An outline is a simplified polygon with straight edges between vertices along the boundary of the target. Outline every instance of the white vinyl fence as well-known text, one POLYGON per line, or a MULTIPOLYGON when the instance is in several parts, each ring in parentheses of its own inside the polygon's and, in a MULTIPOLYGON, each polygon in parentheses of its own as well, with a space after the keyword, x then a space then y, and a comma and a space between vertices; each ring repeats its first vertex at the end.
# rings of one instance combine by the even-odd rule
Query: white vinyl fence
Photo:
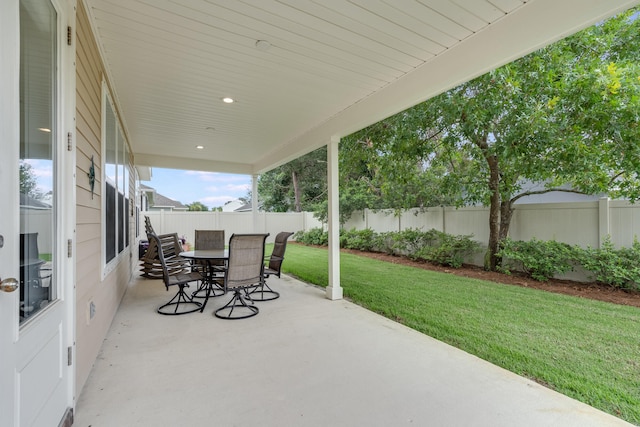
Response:
MULTIPOLYGON (((584 247, 598 248, 608 235, 616 248, 631 246, 635 238, 640 235, 640 206, 625 201, 604 199, 597 201, 516 205, 509 232, 511 239, 527 241, 533 238, 540 240, 554 240, 584 247)), ((258 213, 254 223, 253 213, 211 212, 188 212, 148 211, 140 213, 150 217, 153 226, 158 234, 176 232, 193 243, 195 229, 225 229, 227 241, 232 233, 269 232, 270 236, 267 241, 271 243, 279 231, 305 231, 324 226, 310 213, 258 213)), ((473 235, 472 239, 478 241, 486 248, 488 241, 488 207, 436 207, 425 210, 413 209, 396 216, 392 211, 374 211, 367 210, 354 213, 343 227, 347 230, 369 228, 376 232, 399 231, 411 228, 426 231, 434 229, 453 235, 473 235)), ((562 277, 577 280, 586 280, 584 273, 577 271, 562 277)), ((483 254, 479 253, 467 262, 478 265, 483 264, 483 254)), ((144 238, 144 221, 141 217, 141 237, 144 238)))
POLYGON ((144 215, 148 216, 156 234, 177 233, 181 237, 185 238, 187 242, 193 243, 196 229, 225 230, 225 239, 228 241, 232 234, 253 233, 269 233, 268 243, 273 242, 276 234, 282 231, 295 232, 323 226, 320 221, 314 218, 312 213, 307 212, 297 213, 270 213, 258 212, 255 221, 251 212, 244 212, 238 213, 230 212, 148 211, 140 212, 141 217, 140 224, 140 236, 144 240, 144 215))
MULTIPOLYGON (((514 240, 528 241, 534 238, 541 240, 554 240, 584 247, 599 247, 608 235, 616 247, 631 247, 635 237, 640 236, 640 205, 633 205, 626 201, 618 200, 613 201, 604 198, 598 201, 586 202, 532 204, 517 205, 512 218, 509 235, 514 240)), ((348 230, 370 228, 376 232, 399 231, 410 228, 426 230, 434 229, 454 235, 473 235, 473 239, 486 246, 488 242, 488 226, 489 210, 485 207, 466 207, 462 208, 444 207, 435 207, 422 212, 418 209, 413 209, 395 217, 391 211, 377 212, 367 211, 355 213, 343 227, 348 230)))
MULTIPOLYGON (((633 205, 626 201, 603 199, 599 201, 516 205, 510 228, 510 238, 527 241, 533 238, 541 240, 555 240, 584 247, 599 247, 605 237, 609 236, 616 247, 631 247, 635 237, 640 236, 640 205, 633 205)), ((259 212, 254 220, 251 212, 192 212, 146 211, 141 213, 140 232, 144 236, 143 214, 149 216, 156 232, 160 234, 174 232, 193 243, 194 229, 224 229, 228 238, 234 233, 269 232, 270 236, 267 241, 271 242, 279 231, 305 231, 324 226, 310 212, 296 213, 269 213, 259 212)), ((454 235, 473 235, 473 239, 486 246, 488 239, 488 207, 435 207, 424 210, 412 209, 396 217, 391 210, 374 212, 367 210, 354 213, 343 227, 347 230, 369 228, 377 232, 398 231, 410 228, 425 230, 435 229, 454 235)))

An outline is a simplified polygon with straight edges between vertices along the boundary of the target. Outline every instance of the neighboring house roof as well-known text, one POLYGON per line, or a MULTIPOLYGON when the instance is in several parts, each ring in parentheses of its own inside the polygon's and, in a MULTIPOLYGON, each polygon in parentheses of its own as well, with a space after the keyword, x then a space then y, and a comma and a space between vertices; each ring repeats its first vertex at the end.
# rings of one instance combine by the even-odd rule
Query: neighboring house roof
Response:
MULTIPOLYGON (((222 212, 252 212, 252 202, 245 202, 239 199, 237 199, 226 203, 222 208, 222 212)), ((259 203, 258 208, 260 210, 262 206, 259 203)))
POLYGON ((250 203, 246 203, 234 210, 234 212, 248 212, 252 211, 252 204, 250 203))
POLYGON ((33 198, 25 194, 20 193, 20 207, 27 209, 51 209, 52 207, 51 205, 33 198))
POLYGON ((173 200, 156 192, 154 196, 154 202, 152 207, 156 208, 163 207, 170 207, 176 210, 188 210, 188 207, 178 201, 173 200))
POLYGON ((226 204, 222 206, 222 211, 225 212, 233 212, 244 205, 244 202, 243 202, 239 200, 233 200, 226 203, 226 204))
MULTIPOLYGON (((253 203, 250 202, 246 203, 234 210, 234 212, 251 212, 252 210, 252 204, 253 203)), ((262 209, 262 204, 260 203, 258 203, 258 210, 261 211, 262 209)))
MULTIPOLYGON (((579 202, 596 201, 603 197, 606 197, 606 194, 588 195, 563 191, 553 191, 548 193, 529 195, 517 200, 515 204, 555 203, 574 202, 579 202)), ((535 183, 525 179, 522 184, 522 191, 537 191, 544 190, 544 183, 535 183)), ((572 189, 569 185, 559 187, 563 189, 572 189)))
POLYGON ((153 196, 150 200, 150 209, 160 209, 183 210, 188 210, 188 207, 178 201, 169 198, 157 192, 154 188, 147 186, 143 184, 140 184, 140 189, 141 191, 153 193, 153 196))

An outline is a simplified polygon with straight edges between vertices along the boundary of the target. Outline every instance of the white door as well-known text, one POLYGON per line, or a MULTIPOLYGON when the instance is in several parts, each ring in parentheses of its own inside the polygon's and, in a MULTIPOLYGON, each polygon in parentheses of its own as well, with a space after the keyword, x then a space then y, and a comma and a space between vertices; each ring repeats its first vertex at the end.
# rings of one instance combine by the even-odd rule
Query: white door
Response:
POLYGON ((74 102, 73 91, 75 72, 69 64, 73 59, 73 47, 66 44, 69 5, 55 0, 3 0, 0 4, 0 36, 3 59, 0 63, 0 149, 0 278, 4 279, 0 294, 0 425, 5 426, 57 426, 73 403, 73 367, 69 365, 69 352, 73 353, 73 259, 68 256, 67 241, 73 242, 73 151, 67 151, 67 133, 72 131, 74 102), (10 292, 11 277, 19 283, 18 290, 10 292))

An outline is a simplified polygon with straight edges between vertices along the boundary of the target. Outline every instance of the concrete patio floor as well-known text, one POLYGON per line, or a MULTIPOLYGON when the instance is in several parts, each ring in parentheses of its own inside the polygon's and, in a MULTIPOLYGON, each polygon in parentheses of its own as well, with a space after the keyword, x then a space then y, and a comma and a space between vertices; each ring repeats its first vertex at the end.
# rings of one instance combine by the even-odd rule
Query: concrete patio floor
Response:
POLYGON ((366 310, 345 300, 327 301, 323 290, 284 276, 269 279, 270 285, 282 293, 278 300, 259 303, 260 314, 250 319, 227 321, 212 316, 213 310, 226 302, 228 296, 211 299, 204 312, 179 316, 161 316, 154 310, 172 296, 158 280, 136 279, 131 283, 88 380, 78 399, 74 427, 133 426, 577 426, 629 426, 625 422, 366 310))

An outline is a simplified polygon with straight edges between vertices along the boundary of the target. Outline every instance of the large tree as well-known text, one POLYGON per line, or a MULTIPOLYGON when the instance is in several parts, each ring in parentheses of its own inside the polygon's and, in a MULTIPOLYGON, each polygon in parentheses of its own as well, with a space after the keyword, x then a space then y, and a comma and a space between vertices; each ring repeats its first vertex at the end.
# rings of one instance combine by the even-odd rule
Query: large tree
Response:
POLYGON ((515 202, 524 196, 554 191, 569 191, 590 194, 607 193, 615 197, 637 199, 640 193, 638 174, 640 170, 640 65, 640 31, 637 10, 631 10, 450 90, 428 101, 362 131, 355 136, 362 149, 369 152, 369 169, 380 175, 379 182, 385 182, 399 203, 418 197, 428 199, 429 194, 454 196, 456 205, 481 204, 489 206, 489 243, 484 266, 493 270, 501 261, 496 255, 501 240, 507 237, 515 202), (438 189, 419 188, 420 179, 426 175, 426 182, 439 181, 438 189), (531 190, 523 185, 527 182, 539 183, 543 188, 531 190), (406 191, 398 191, 404 184, 406 191))
POLYGON ((304 210, 313 211, 319 203, 326 199, 327 186, 326 169, 326 146, 261 175, 258 181, 258 194, 264 210, 274 212, 284 212, 291 211, 300 212, 304 210))
POLYGON ((20 192, 36 200, 41 200, 47 195, 39 189, 37 177, 32 165, 26 162, 21 161, 19 166, 20 188, 20 192))

